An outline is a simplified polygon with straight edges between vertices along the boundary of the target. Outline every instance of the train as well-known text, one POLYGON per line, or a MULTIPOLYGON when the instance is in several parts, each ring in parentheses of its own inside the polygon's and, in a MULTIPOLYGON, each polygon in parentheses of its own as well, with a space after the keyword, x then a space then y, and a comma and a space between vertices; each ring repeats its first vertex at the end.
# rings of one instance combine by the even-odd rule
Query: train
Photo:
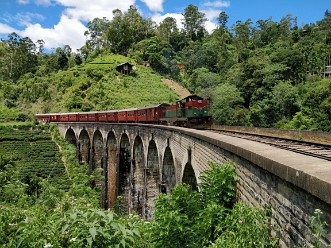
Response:
POLYGON ((172 105, 164 103, 140 108, 134 108, 118 110, 95 111, 89 112, 80 112, 35 114, 37 120, 43 122, 96 122, 119 123, 137 123, 154 124, 178 126, 191 128, 202 129, 210 127, 212 123, 212 117, 209 113, 209 104, 207 100, 195 95, 191 95, 176 101, 176 104, 172 105))

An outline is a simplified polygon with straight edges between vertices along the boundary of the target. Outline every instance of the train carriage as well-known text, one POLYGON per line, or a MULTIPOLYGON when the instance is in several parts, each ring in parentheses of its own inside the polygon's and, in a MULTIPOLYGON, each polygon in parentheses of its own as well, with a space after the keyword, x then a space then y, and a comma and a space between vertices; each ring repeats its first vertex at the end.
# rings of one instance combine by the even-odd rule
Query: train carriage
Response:
POLYGON ((168 104, 156 104, 158 105, 148 106, 143 108, 139 108, 137 111, 137 120, 138 122, 151 123, 159 123, 159 121, 163 114, 163 112, 166 106, 168 106, 168 104))
POLYGON ((105 122, 109 121, 107 119, 107 111, 101 111, 97 112, 97 118, 99 122, 105 122))
POLYGON ((118 122, 118 111, 116 110, 110 110, 106 111, 107 113, 107 122, 118 122))
POLYGON ((50 122, 51 120, 51 118, 52 114, 37 114, 35 115, 38 120, 39 121, 46 122, 50 122))
POLYGON ((137 122, 141 122, 143 123, 147 122, 147 107, 143 108, 141 108, 137 109, 137 122))
POLYGON ((87 122, 88 120, 87 112, 82 112, 78 114, 78 121, 81 122, 87 122))
POLYGON ((134 109, 129 109, 125 110, 126 112, 126 122, 137 122, 137 108, 132 108, 134 109))
POLYGON ((54 122, 60 121, 60 115, 57 113, 53 113, 55 114, 51 114, 51 120, 49 121, 54 122))
POLYGON ((58 114, 59 118, 59 121, 62 122, 68 122, 69 120, 69 114, 67 113, 60 113, 58 114))
POLYGON ((88 112, 87 115, 88 122, 97 122, 98 120, 98 112, 88 112))
POLYGON ((68 117, 69 122, 77 122, 78 120, 78 113, 70 113, 69 112, 68 117))
POLYGON ((118 111, 118 122, 126 122, 126 111, 118 111))

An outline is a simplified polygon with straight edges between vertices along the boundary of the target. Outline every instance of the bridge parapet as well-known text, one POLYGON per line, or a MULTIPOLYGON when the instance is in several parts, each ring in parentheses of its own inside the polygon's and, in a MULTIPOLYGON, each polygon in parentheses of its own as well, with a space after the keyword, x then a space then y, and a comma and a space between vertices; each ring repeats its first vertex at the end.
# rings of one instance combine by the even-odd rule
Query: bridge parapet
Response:
MULTIPOLYGON (((90 138, 90 163, 93 163, 93 135, 97 129, 102 134, 104 146, 108 148, 108 155, 104 160, 104 168, 107 172, 106 177, 106 206, 110 207, 115 199, 116 194, 126 191, 125 198, 129 211, 135 210, 146 218, 152 217, 153 201, 160 191, 169 192, 175 183, 190 182, 195 187, 203 170, 208 169, 208 161, 221 163, 228 159, 235 163, 238 176, 237 191, 238 200, 257 207, 270 207, 272 211, 271 220, 275 234, 281 237, 281 246, 286 247, 298 246, 302 247, 312 245, 313 237, 309 224, 309 219, 317 207, 325 213, 327 223, 331 225, 331 162, 283 150, 256 142, 205 131, 166 126, 154 126, 137 124, 67 123, 58 123, 59 129, 64 138, 69 129, 73 130, 79 144, 81 131, 86 130, 90 138), (128 138, 129 146, 121 152, 121 143, 125 134, 128 138), (109 134, 113 135, 113 149, 111 154, 109 143, 109 134), (124 175, 127 169, 129 174, 124 175)), ((331 242, 331 232, 324 239, 325 244, 331 242)))

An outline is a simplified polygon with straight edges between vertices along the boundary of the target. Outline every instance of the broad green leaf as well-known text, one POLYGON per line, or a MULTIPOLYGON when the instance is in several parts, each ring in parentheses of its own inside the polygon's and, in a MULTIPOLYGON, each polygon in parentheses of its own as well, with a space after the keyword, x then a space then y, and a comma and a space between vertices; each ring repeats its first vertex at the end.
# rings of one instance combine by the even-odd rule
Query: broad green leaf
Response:
POLYGON ((91 235, 93 239, 94 241, 95 239, 95 237, 97 233, 97 231, 95 227, 91 227, 93 228, 89 228, 89 232, 91 235))

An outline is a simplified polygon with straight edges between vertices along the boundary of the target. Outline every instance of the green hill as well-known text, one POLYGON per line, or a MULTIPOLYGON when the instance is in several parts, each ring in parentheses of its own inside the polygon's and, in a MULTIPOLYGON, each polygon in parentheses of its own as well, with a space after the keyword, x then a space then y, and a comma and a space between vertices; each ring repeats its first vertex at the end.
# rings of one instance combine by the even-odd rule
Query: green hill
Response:
MULTIPOLYGON (((85 111, 115 109, 139 107, 160 103, 173 103, 178 95, 161 81, 162 77, 150 68, 138 64, 126 57, 121 55, 106 54, 100 56, 93 60, 79 66, 72 67, 65 71, 59 71, 56 73, 46 74, 39 72, 34 74, 30 73, 25 75, 15 84, 3 85, 0 95, 0 100, 7 105, 21 110, 25 114, 32 115, 36 113, 85 111), (134 72, 129 75, 123 75, 116 71, 116 66, 124 62, 129 62, 134 65, 134 72)), ((0 116, 4 120, 6 115, 13 119, 19 118, 19 113, 8 109, 2 106, 2 112, 4 116, 0 116)))

